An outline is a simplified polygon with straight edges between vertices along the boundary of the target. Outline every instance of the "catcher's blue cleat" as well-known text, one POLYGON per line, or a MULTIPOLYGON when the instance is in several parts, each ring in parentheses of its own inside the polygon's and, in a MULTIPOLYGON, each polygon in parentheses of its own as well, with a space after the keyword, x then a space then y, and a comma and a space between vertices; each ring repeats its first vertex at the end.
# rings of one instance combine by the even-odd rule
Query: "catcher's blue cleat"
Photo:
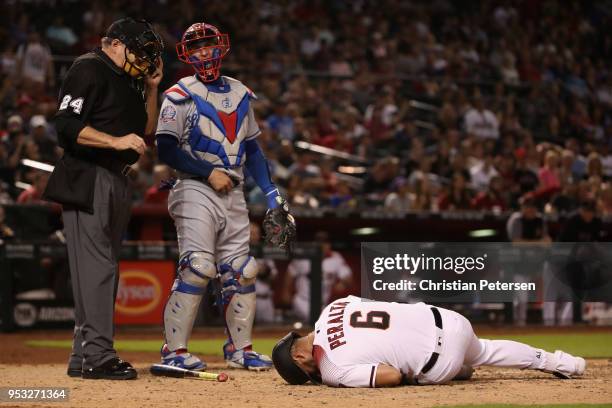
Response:
POLYGON ((233 368, 241 368, 253 371, 264 371, 272 369, 272 361, 268 356, 249 350, 236 350, 234 344, 226 341, 223 348, 225 359, 228 367, 233 368))
POLYGON ((184 349, 180 349, 172 352, 165 343, 161 350, 161 363, 165 365, 196 371, 201 371, 206 369, 206 363, 201 360, 184 349))

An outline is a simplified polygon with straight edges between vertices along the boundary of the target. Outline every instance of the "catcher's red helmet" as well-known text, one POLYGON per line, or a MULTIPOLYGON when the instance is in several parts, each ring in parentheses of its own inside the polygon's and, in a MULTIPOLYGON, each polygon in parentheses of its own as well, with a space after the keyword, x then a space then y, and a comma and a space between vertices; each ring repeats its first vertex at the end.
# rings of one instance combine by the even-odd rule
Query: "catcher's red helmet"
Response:
POLYGON ((192 66, 203 81, 208 82, 216 80, 220 74, 220 69, 222 60, 229 51, 230 47, 229 35, 220 32, 215 26, 204 23, 195 23, 188 28, 183 35, 181 42, 177 43, 176 48, 179 60, 192 66))

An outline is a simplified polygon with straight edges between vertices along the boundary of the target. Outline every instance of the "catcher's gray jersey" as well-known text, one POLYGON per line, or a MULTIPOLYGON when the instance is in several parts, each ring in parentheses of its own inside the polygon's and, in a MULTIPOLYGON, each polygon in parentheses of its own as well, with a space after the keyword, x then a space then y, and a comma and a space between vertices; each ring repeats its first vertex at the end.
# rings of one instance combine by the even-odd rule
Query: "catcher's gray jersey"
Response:
MULTIPOLYGON (((260 132, 250 101, 256 99, 255 94, 239 81, 225 76, 221 77, 223 85, 206 85, 193 76, 189 76, 182 79, 165 92, 165 98, 162 104, 158 121, 157 134, 165 134, 175 136, 179 141, 179 146, 193 157, 205 160, 231 174, 237 180, 243 180, 242 166, 245 160, 245 149, 244 142, 257 137, 260 132)), ((179 178, 192 178, 192 175, 179 173, 179 178)))

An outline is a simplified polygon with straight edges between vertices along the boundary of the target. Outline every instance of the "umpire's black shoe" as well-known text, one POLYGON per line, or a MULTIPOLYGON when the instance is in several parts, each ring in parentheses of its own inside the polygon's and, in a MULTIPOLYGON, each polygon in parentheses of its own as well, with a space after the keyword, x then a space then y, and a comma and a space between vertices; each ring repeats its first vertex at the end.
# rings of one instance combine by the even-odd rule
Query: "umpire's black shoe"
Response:
POLYGON ((135 379, 137 377, 137 373, 130 363, 124 361, 117 357, 114 357, 97 367, 83 370, 82 374, 82 378, 87 379, 98 379, 121 380, 135 379))
POLYGON ((82 377, 83 370, 81 369, 83 368, 74 368, 68 367, 67 371, 67 375, 70 377, 82 377))

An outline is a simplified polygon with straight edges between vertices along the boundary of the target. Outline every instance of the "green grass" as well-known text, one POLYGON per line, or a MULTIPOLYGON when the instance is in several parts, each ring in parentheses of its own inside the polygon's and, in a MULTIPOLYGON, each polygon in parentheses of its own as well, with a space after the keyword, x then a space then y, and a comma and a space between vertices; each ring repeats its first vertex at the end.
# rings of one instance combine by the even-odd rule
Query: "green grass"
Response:
POLYGON ((608 404, 553 404, 531 405, 505 404, 494 404, 472 405, 458 405, 440 406, 436 408, 470 408, 474 407, 479 408, 527 408, 525 407, 534 408, 595 408, 612 407, 612 403, 608 404))
MULTIPOLYGON (((540 348, 551 351, 559 349, 575 355, 593 358, 612 358, 612 333, 581 333, 579 334, 544 334, 524 335, 488 336, 485 338, 513 340, 521 342, 540 348)), ((159 340, 120 340, 115 342, 115 348, 119 351, 158 352, 162 342, 161 336, 159 340)), ((192 340, 189 344, 190 351, 200 354, 222 356, 221 348, 223 343, 223 339, 211 339, 209 340, 192 340)), ((33 340, 26 342, 26 345, 34 347, 71 348, 71 340, 33 340)), ((254 340, 254 348, 258 351, 269 355, 278 339, 274 338, 260 338, 254 340)))

